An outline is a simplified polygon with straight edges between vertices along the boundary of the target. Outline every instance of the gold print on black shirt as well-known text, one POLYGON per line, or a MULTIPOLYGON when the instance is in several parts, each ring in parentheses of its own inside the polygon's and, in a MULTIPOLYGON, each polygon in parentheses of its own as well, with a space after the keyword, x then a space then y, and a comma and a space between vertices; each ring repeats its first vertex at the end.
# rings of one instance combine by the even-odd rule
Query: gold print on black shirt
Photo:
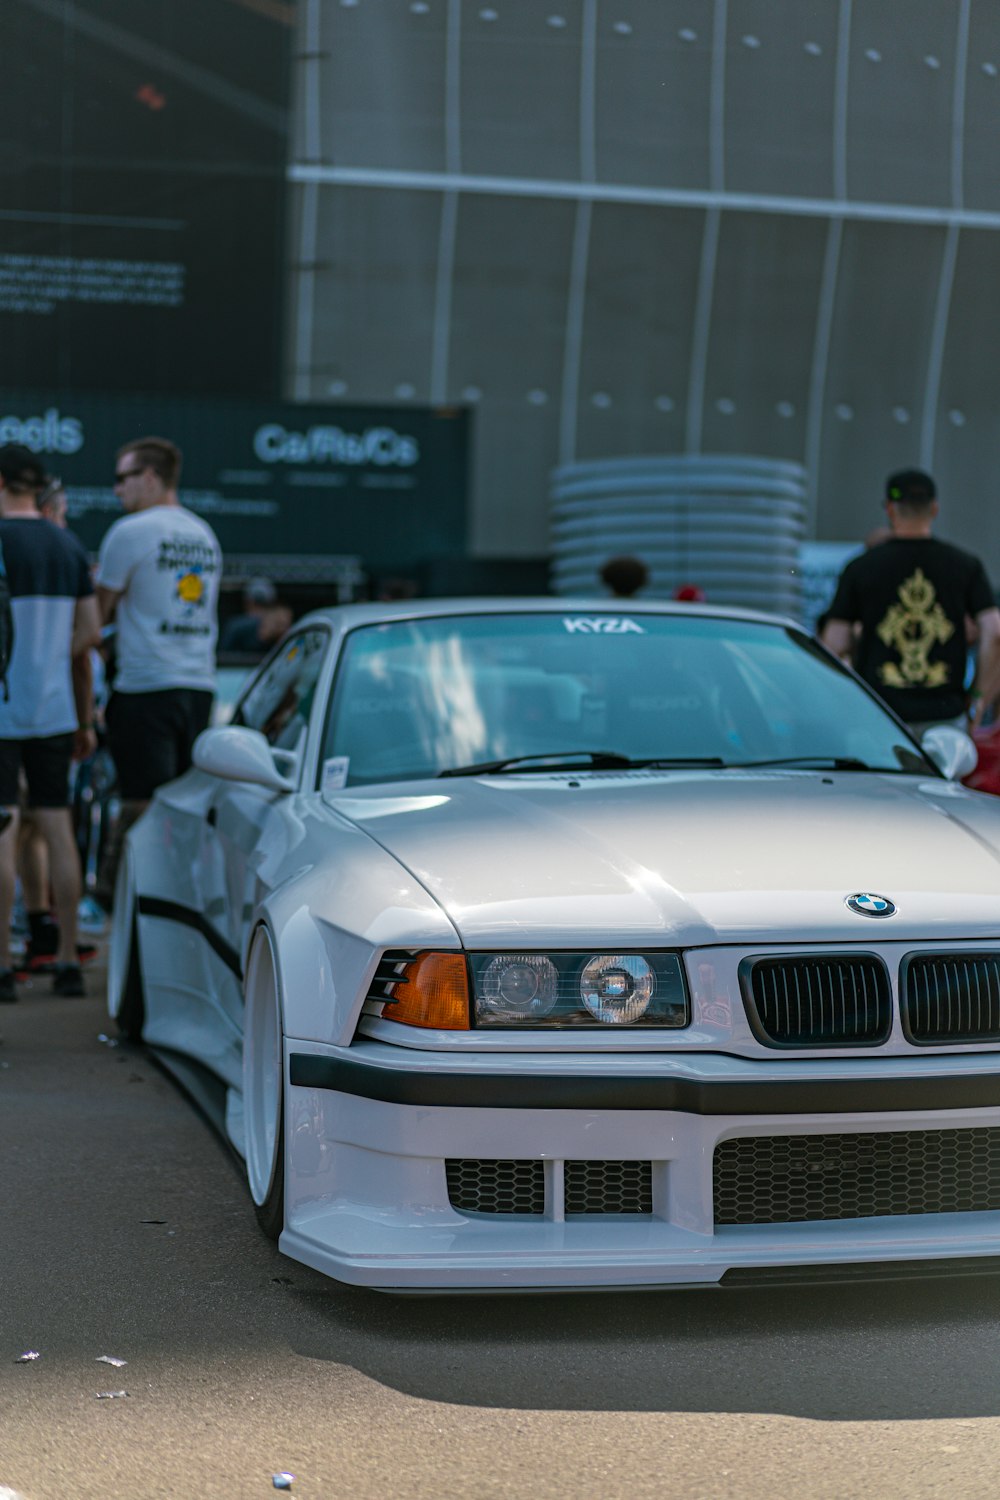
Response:
POLYGON ((946 685, 950 675, 946 663, 929 661, 932 648, 949 640, 955 628, 938 602, 934 586, 919 569, 898 588, 899 602, 892 605, 877 628, 877 634, 886 646, 899 652, 899 663, 890 660, 879 667, 879 674, 884 684, 896 688, 919 687, 934 688, 946 685))

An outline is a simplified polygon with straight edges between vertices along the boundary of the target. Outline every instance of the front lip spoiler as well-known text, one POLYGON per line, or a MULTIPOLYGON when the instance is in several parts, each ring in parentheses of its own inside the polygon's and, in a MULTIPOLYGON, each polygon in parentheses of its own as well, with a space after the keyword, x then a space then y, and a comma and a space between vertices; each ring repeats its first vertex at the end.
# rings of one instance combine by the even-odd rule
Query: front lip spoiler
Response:
POLYGON ((1000 1072, 987 1074, 836 1079, 787 1079, 712 1081, 687 1078, 626 1075, 505 1074, 446 1071, 411 1071, 356 1059, 292 1052, 289 1061, 292 1086, 323 1089, 390 1104, 424 1107, 554 1110, 675 1111, 698 1115, 798 1115, 941 1111, 1000 1107, 1000 1072))
POLYGON ((420 1287, 373 1286, 369 1290, 402 1298, 508 1297, 617 1295, 757 1291, 824 1285, 857 1285, 886 1282, 994 1278, 1000 1276, 1000 1255, 986 1255, 979 1257, 944 1258, 863 1262, 834 1262, 730 1268, 716 1281, 671 1281, 640 1283, 616 1283, 499 1287, 492 1286, 420 1287))

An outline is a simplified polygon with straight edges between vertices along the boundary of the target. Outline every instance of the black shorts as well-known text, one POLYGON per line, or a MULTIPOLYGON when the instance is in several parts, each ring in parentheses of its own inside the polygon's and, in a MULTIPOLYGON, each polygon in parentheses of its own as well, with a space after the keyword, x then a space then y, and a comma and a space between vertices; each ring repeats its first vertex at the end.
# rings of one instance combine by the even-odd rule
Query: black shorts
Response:
POLYGON ((69 803, 69 776, 74 737, 71 732, 59 735, 25 739, 0 739, 0 806, 16 809, 19 803, 19 774, 23 767, 28 789, 26 806, 30 809, 54 809, 67 807, 69 803))
POLYGON ((213 696, 210 691, 185 688, 174 688, 142 693, 113 693, 106 709, 109 748, 116 767, 121 798, 128 801, 147 801, 158 787, 184 773, 191 766, 191 751, 195 738, 209 725, 213 696))

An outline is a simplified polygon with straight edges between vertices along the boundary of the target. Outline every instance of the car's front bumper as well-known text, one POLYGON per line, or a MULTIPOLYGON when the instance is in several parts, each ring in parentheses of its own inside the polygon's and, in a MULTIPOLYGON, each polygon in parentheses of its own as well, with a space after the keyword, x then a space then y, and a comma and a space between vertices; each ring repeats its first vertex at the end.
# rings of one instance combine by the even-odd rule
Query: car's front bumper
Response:
POLYGON ((734 1137, 977 1129, 1000 1126, 1000 1077, 995 1056, 756 1061, 710 1054, 602 1057, 426 1053, 366 1041, 346 1050, 290 1041, 286 1048, 286 1119, 287 1207, 283 1251, 345 1282, 391 1290, 449 1290, 717 1285, 731 1272, 977 1259, 1000 1256, 1000 1211, 925 1214, 715 1227, 712 1160, 718 1144, 734 1137), (457 1159, 544 1162, 545 1212, 531 1216, 458 1212, 450 1201, 444 1163, 457 1159), (651 1162, 652 1213, 566 1215, 562 1181, 564 1162, 651 1162))

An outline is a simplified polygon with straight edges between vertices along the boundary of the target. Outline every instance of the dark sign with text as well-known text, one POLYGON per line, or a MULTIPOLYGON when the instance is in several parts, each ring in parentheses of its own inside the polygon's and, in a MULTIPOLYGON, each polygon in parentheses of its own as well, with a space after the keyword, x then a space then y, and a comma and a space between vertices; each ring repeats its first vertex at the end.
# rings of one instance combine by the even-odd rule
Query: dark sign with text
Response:
POLYGON ((8 0, 4 7, 3 151, 0 155, 0 365, 0 380, 26 387, 272 395, 278 388, 284 183, 287 155, 289 76, 295 7, 281 0, 243 6, 224 0, 8 0))
POLYGON ((290 556, 356 555, 368 570, 407 570, 433 559, 461 557, 465 552, 468 413, 457 409, 378 408, 159 397, 109 397, 0 391, 0 443, 20 442, 39 455, 48 471, 61 477, 68 495, 70 525, 86 546, 95 552, 105 530, 122 511, 113 487, 116 451, 124 444, 149 433, 168 437, 182 449, 181 502, 208 520, 226 553, 277 559, 290 556))

